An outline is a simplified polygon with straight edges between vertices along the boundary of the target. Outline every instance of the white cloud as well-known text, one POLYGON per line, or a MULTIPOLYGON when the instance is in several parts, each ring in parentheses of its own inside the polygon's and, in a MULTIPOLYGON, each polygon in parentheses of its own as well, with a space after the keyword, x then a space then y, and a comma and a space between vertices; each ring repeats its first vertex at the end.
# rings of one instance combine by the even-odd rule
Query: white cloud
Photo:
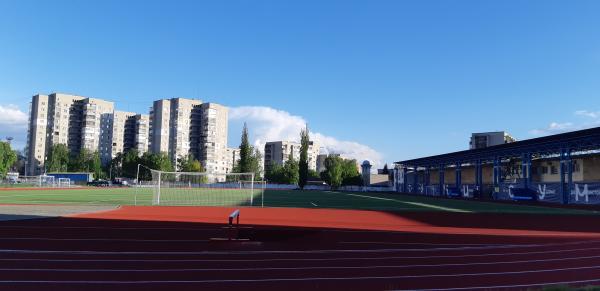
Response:
POLYGON ((6 106, 0 105, 0 128, 7 129, 26 129, 28 120, 27 114, 22 111, 15 105, 10 104, 6 106))
POLYGON ((577 122, 551 122, 546 128, 540 129, 535 129, 530 131, 530 134, 537 136, 541 136, 561 133, 595 127, 600 126, 600 111, 579 110, 574 112, 575 116, 586 118, 577 122))
POLYGON ((0 140, 4 140, 8 136, 15 138, 12 143, 13 148, 21 149, 25 147, 27 132, 28 115, 24 112, 19 109, 16 105, 8 104, 10 105, 0 105, 0 140))
POLYGON ((582 116, 594 119, 596 119, 600 117, 600 111, 592 112, 593 111, 583 110, 579 110, 575 112, 575 115, 582 116))
MULTIPOLYGON (((230 121, 239 122, 241 123, 246 122, 250 130, 250 139, 255 146, 262 150, 267 141, 287 140, 292 141, 298 141, 300 130, 306 126, 307 122, 303 117, 299 116, 293 115, 288 112, 268 107, 252 106, 238 107, 230 108, 229 117, 230 121)), ((326 153, 335 153, 340 154, 348 158, 353 158, 360 162, 363 160, 369 160, 374 166, 373 168, 381 167, 383 162, 382 154, 369 146, 356 142, 339 140, 331 136, 316 132, 311 132, 311 139, 318 141, 321 146, 325 149, 326 153)))

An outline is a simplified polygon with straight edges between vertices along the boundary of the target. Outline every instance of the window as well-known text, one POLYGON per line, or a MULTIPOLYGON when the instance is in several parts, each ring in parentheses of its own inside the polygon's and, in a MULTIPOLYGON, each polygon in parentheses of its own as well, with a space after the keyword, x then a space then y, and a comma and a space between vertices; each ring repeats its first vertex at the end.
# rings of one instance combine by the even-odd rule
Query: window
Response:
POLYGON ((574 161, 573 164, 573 172, 580 172, 581 168, 579 163, 576 162, 578 161, 574 161))
POLYGON ((556 166, 551 166, 551 174, 554 175, 558 174, 558 170, 556 166))
POLYGON ((542 174, 548 174, 548 167, 544 166, 542 166, 540 171, 542 174))

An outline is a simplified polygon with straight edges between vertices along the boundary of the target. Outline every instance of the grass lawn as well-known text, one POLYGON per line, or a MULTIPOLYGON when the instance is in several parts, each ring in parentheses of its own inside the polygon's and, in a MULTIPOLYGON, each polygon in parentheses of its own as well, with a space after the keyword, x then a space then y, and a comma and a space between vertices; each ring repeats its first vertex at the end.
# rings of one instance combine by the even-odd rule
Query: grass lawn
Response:
MULTIPOLYGON (((254 190, 253 205, 257 206, 274 207, 332 208, 343 209, 354 209, 396 211, 436 211, 471 212, 526 213, 561 214, 596 214, 596 212, 584 210, 555 208, 539 206, 505 204, 481 201, 441 199, 423 196, 412 196, 389 193, 379 193, 320 191, 299 191, 269 190, 265 191, 263 196, 260 190, 254 190)), ((96 205, 152 205, 153 189, 149 188, 125 188, 99 188, 24 190, 6 190, 0 191, 0 204, 73 204, 96 205)), ((228 189, 161 189, 161 205, 198 205, 221 206, 250 205, 250 190, 228 189)))

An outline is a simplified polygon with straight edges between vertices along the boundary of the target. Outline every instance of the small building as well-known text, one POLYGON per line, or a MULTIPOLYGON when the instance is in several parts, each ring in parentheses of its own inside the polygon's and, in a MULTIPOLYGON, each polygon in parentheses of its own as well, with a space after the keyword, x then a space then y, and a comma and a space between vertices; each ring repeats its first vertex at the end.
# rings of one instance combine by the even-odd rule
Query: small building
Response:
POLYGON ((67 172, 63 173, 48 173, 45 175, 49 176, 53 176, 57 182, 59 178, 66 178, 70 179, 71 183, 74 184, 85 184, 94 180, 94 178, 93 173, 83 173, 85 172, 77 173, 72 173, 67 172))
POLYGON ((480 149, 493 146, 498 145, 515 142, 516 139, 504 131, 500 131, 496 132, 492 132, 474 133, 473 132, 470 140, 469 147, 471 149, 480 149))

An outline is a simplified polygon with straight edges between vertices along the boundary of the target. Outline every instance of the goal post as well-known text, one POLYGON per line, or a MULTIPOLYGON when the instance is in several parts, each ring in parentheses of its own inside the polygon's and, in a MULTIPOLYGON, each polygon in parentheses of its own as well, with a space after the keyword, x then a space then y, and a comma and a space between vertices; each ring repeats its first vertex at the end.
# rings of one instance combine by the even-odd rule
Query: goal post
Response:
POLYGON ((151 185, 152 189, 152 205, 211 206, 258 206, 263 205, 264 186, 257 187, 258 181, 254 181, 254 173, 230 173, 224 174, 197 172, 170 172, 154 170, 150 170, 152 177, 151 185), (260 199, 260 203, 257 203, 258 199, 260 199))
POLYGON ((62 188, 70 188, 71 184, 71 182, 70 178, 58 178, 58 180, 57 187, 62 188))

